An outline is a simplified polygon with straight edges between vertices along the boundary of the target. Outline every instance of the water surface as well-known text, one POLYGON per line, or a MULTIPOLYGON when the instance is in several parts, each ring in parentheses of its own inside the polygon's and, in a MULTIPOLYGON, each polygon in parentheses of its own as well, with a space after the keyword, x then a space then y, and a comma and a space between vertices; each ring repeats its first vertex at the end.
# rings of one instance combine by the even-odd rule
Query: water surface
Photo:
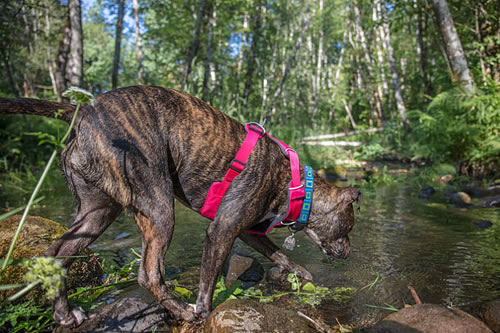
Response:
MULTIPOLYGON (((444 205, 433 208, 428 201, 417 199, 417 189, 399 184, 375 189, 362 188, 364 197, 362 210, 350 235, 352 252, 348 260, 335 260, 327 257, 301 232, 297 233, 297 247, 292 251, 285 251, 298 263, 308 268, 315 278, 315 283, 330 287, 342 286, 358 288, 351 302, 343 306, 327 304, 322 307, 333 323, 336 317, 359 325, 372 323, 389 313, 385 310, 371 308, 366 305, 391 305, 401 308, 405 303, 413 304, 407 285, 412 285, 416 289, 423 302, 450 305, 464 305, 480 301, 500 298, 500 210, 479 208, 462 210, 444 205), (490 220, 494 226, 481 230, 473 222, 478 220, 490 220), (366 286, 377 279, 377 283, 370 288, 366 286)), ((176 225, 172 244, 166 256, 167 274, 193 274, 200 264, 205 231, 209 221, 177 203, 176 208, 176 225)), ((133 258, 130 248, 140 251, 141 239, 138 229, 131 218, 124 213, 90 248, 104 256, 107 261, 120 265, 133 258)), ((32 210, 31 214, 47 217, 68 226, 75 209, 72 196, 62 182, 53 188, 43 191, 46 198, 41 205, 32 210)), ((273 266, 264 258, 237 239, 233 251, 254 256, 267 269, 273 266)), ((22 205, 22 195, 13 196, 2 191, 0 195, 0 207, 22 205)), ((285 228, 272 231, 270 236, 279 246, 289 233, 285 228)))

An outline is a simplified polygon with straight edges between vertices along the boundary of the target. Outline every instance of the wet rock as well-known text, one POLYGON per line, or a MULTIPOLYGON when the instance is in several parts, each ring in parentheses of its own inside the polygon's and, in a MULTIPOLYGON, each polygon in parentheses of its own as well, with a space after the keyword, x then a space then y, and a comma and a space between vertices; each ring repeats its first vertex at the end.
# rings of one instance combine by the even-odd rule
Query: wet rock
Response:
POLYGON ((480 187, 468 186, 464 187, 462 191, 467 193, 472 197, 479 198, 495 196, 499 196, 500 194, 500 185, 493 185, 486 188, 482 187, 480 187))
POLYGON ((225 280, 225 284, 228 289, 233 282, 237 280, 242 274, 250 268, 254 260, 253 258, 238 255, 234 253, 231 257, 229 261, 229 265, 225 280))
POLYGON ((500 207, 500 196, 495 196, 491 197, 485 197, 480 200, 479 201, 478 205, 481 207, 485 208, 489 208, 500 207))
POLYGON ((472 222, 475 223, 473 224, 482 229, 483 229, 491 227, 493 225, 491 221, 485 220, 478 220, 480 221, 476 221, 472 222))
POLYGON ((440 176, 436 178, 435 177, 435 182, 440 185, 444 185, 448 183, 453 179, 453 175, 449 174, 448 175, 440 176))
POLYGON ((228 287, 227 280, 230 279, 232 284, 237 279, 243 282, 242 287, 245 289, 255 285, 262 281, 264 277, 265 273, 264 269, 260 263, 256 260, 254 258, 242 255, 234 254, 228 261, 227 259, 223 272, 226 277, 226 284, 228 287), (233 266, 231 269, 231 263, 233 266))
POLYGON ((418 197, 421 199, 428 199, 437 191, 431 186, 430 186, 423 188, 420 192, 420 193, 418 197))
MULTIPOLYGON (((38 216, 28 216, 26 220, 25 225, 19 236, 18 241, 11 257, 12 259, 23 258, 29 258, 43 255, 44 251, 54 242, 62 236, 67 229, 62 226, 58 223, 38 216)), ((71 266, 67 274, 67 284, 70 291, 74 290, 76 287, 95 286, 101 284, 102 278, 104 273, 96 257, 90 256, 91 257, 77 259, 71 266)), ((0 257, 5 258, 11 241, 16 231, 21 215, 14 215, 0 222, 0 257)), ((27 269, 20 266, 9 266, 6 271, 2 279, 2 284, 13 284, 24 283, 22 278, 27 269)), ((24 297, 28 300, 42 300, 43 293, 40 288, 36 288, 24 297)), ((0 299, 7 297, 14 293, 14 290, 0 292, 0 299)))
POLYGON ((225 302, 218 306, 210 315, 204 327, 206 333, 222 333, 245 332, 315 332, 306 320, 298 316, 295 312, 278 307, 271 304, 265 304, 250 300, 240 300, 239 299, 225 302))
POLYGON ((496 333, 500 333, 500 300, 496 300, 487 303, 482 306, 480 312, 481 317, 486 324, 496 333))
POLYGON ((467 208, 471 206, 471 202, 472 202, 471 198, 467 193, 463 192, 456 192, 458 193, 453 193, 450 195, 450 199, 451 203, 452 203, 458 207, 463 207, 467 208))
POLYGON ((115 302, 98 307, 90 312, 87 319, 78 327, 73 329, 60 327, 54 331, 58 333, 83 332, 145 332, 158 331, 171 332, 173 329, 174 321, 150 293, 136 285, 131 287, 121 294, 119 299, 115 302))
POLYGON ((492 332, 484 323, 472 316, 458 309, 431 304, 418 304, 401 310, 388 316, 374 326, 368 333, 433 333, 437 332, 444 333, 490 333, 492 332))
POLYGON ((287 279, 288 273, 284 271, 277 267, 273 267, 267 271, 266 278, 267 282, 269 282, 273 288, 280 290, 290 290, 290 283, 287 279))

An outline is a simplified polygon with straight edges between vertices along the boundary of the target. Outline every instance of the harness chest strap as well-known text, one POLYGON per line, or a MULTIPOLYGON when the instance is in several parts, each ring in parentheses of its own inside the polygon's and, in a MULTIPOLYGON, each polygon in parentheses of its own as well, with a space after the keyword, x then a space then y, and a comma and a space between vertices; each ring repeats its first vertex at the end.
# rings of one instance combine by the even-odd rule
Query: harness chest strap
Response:
POLYGON ((258 140, 266 134, 265 129, 256 127, 252 124, 246 124, 245 127, 247 131, 247 135, 243 143, 235 157, 232 161, 230 166, 222 182, 215 182, 211 185, 203 206, 200 211, 201 215, 212 220, 214 219, 223 196, 229 187, 232 181, 244 170, 246 163, 258 140))
POLYGON ((200 214, 212 220, 214 219, 223 196, 229 187, 232 181, 244 170, 247 161, 258 140, 265 135, 268 135, 280 148, 289 157, 291 169, 292 179, 289 185, 288 196, 289 198, 288 211, 285 216, 281 216, 274 220, 271 227, 263 234, 266 234, 273 227, 281 224, 281 222, 290 222, 298 220, 300 216, 305 194, 304 186, 301 184, 299 159, 297 153, 287 145, 281 141, 276 139, 270 135, 259 125, 251 123, 244 125, 247 131, 247 135, 240 149, 233 160, 222 182, 214 182, 210 188, 203 206, 200 211, 200 214))

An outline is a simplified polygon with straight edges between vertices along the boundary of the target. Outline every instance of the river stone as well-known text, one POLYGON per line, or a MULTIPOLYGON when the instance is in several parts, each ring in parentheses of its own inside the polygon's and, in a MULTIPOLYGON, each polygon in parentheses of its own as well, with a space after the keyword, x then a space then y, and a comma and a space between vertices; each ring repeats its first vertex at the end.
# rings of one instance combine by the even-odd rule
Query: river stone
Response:
MULTIPOLYGON (((58 223, 38 216, 27 216, 24 227, 19 236, 18 241, 11 257, 12 259, 27 258, 42 256, 45 250, 54 242, 62 236, 67 229, 62 226, 58 223)), ((91 257, 78 259, 72 264, 67 274, 67 287, 71 291, 77 287, 92 286, 96 286, 101 284, 104 273, 101 266, 96 257, 90 256, 91 257)), ((12 239, 16 231, 21 215, 13 215, 0 222, 0 257, 5 258, 12 239)), ((23 276, 27 269, 20 266, 9 266, 6 270, 5 274, 2 279, 2 284, 14 284, 23 283, 23 276)), ((26 300, 41 300, 43 294, 39 287, 25 295, 26 300)), ((0 299, 7 297, 14 293, 14 290, 0 292, 0 299)))
POLYGON ((430 186, 423 188, 420 192, 420 193, 418 197, 421 199, 428 199, 437 191, 431 186, 430 186))
POLYGON ((238 278, 250 268, 254 260, 253 258, 238 255, 234 253, 231 257, 229 261, 229 265, 225 280, 226 288, 229 288, 233 282, 237 280, 238 278))
POLYGON ((218 306, 210 315, 204 327, 206 333, 268 332, 305 332, 316 332, 308 323, 306 320, 300 317, 294 312, 269 304, 265 304, 250 300, 243 300, 238 299, 227 301, 218 306))
POLYGON ((169 317, 168 313, 149 292, 137 285, 133 285, 120 294, 119 299, 112 303, 97 307, 88 314, 88 318, 78 327, 73 329, 60 327, 54 333, 88 332, 172 332, 173 328, 173 320, 169 317))
POLYGON ((500 196, 493 196, 491 197, 485 197, 479 200, 478 204, 480 207, 487 208, 491 208, 500 207, 500 196))
POLYGON ((374 326, 368 333, 433 333, 437 332, 442 333, 490 333, 492 332, 484 323, 472 316, 456 308, 450 308, 433 304, 421 304, 402 309, 388 316, 374 326))
POLYGON ((480 312, 482 318, 487 325, 496 333, 500 333, 500 300, 496 300, 487 303, 482 306, 480 312))
POLYGON ((471 202, 472 201, 470 196, 467 193, 463 192, 459 192, 451 194, 450 199, 452 203, 460 207, 466 207, 470 206, 471 202))
POLYGON ((493 225, 491 221, 487 220, 478 220, 473 222, 476 226, 482 229, 485 229, 491 227, 493 225))

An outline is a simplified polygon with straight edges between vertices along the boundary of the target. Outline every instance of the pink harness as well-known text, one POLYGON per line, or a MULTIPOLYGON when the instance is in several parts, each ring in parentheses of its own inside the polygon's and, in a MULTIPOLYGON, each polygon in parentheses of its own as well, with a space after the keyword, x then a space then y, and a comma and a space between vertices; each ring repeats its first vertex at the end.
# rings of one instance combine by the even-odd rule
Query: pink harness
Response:
POLYGON ((275 142, 288 157, 290 161, 292 179, 289 185, 288 194, 289 200, 288 211, 285 217, 281 217, 280 221, 273 222, 273 225, 264 232, 255 232, 251 230, 247 230, 247 232, 262 234, 267 234, 273 227, 282 225, 282 222, 289 222, 296 221, 299 217, 304 199, 305 195, 304 187, 301 183, 299 158, 296 152, 282 141, 276 139, 269 135, 261 125, 256 123, 249 123, 245 125, 247 131, 247 135, 243 143, 231 164, 222 182, 215 182, 211 185, 203 206, 200 211, 200 214, 212 220, 214 219, 221 201, 232 181, 244 170, 246 163, 258 140, 266 135, 275 142))

